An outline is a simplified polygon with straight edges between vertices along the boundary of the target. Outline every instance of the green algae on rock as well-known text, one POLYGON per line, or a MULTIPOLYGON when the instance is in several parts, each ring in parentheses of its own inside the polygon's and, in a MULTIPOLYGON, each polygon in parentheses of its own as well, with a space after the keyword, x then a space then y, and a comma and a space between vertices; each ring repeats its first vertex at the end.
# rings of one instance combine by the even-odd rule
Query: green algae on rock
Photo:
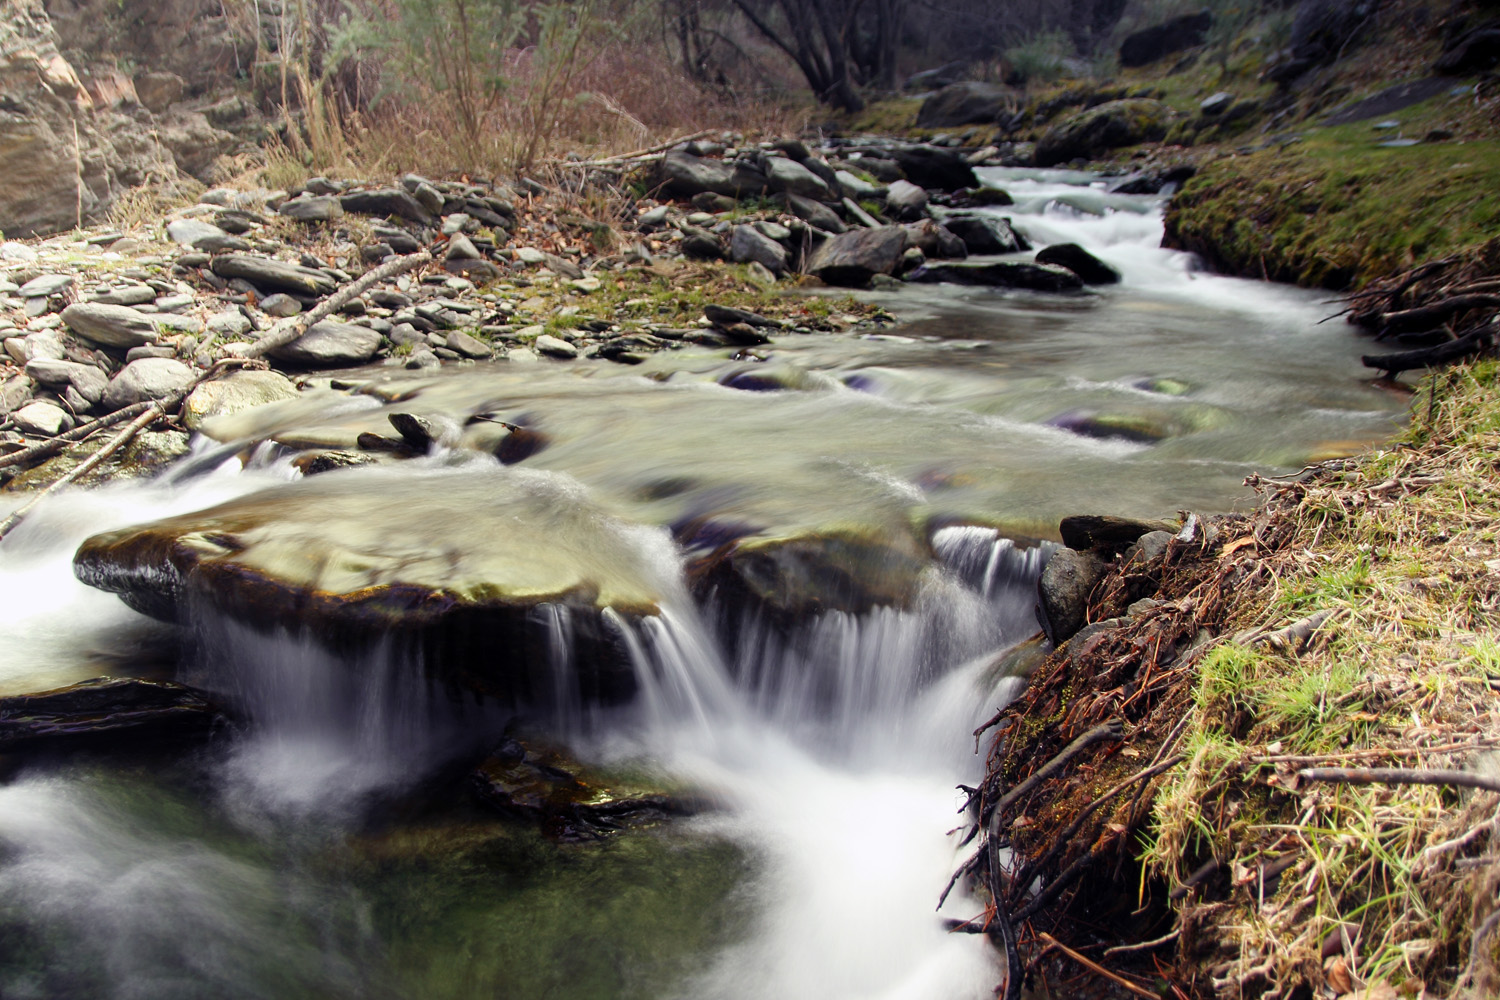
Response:
POLYGON ((606 612, 628 620, 655 613, 660 594, 643 556, 644 536, 606 517, 556 476, 490 468, 395 476, 378 468, 350 470, 243 497, 204 511, 104 533, 88 539, 75 554, 75 572, 84 583, 119 594, 129 606, 160 619, 181 622, 208 612, 263 628, 306 629, 335 648, 358 650, 391 634, 415 640, 430 666, 467 687, 520 703, 544 700, 553 689, 548 655, 552 639, 543 605, 565 609, 573 630, 571 668, 579 672, 577 690, 588 700, 618 701, 634 693, 634 680, 616 626, 605 622, 606 612), (403 527, 391 530, 391 510, 411 512, 403 527))

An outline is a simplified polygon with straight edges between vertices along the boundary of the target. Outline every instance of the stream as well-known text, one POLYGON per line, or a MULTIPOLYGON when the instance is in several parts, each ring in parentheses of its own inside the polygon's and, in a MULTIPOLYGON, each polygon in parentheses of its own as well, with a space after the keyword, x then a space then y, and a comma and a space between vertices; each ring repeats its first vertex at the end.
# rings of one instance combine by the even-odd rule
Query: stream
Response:
MULTIPOLYGON (((1357 341, 1318 293, 1209 275, 1160 243, 1162 198, 1106 194, 1098 178, 1064 171, 980 170, 1017 202, 1002 213, 1036 246, 1075 241, 1121 272, 1122 284, 1066 296, 925 284, 866 294, 900 319, 884 330, 778 337, 767 347, 736 351, 688 346, 629 367, 600 363, 481 364, 428 373, 370 369, 367 393, 322 389, 235 417, 161 478, 51 497, 0 545, 0 695, 39 691, 106 674, 174 677, 216 693, 246 721, 201 750, 0 759, 0 998, 614 998, 950 1000, 989 998, 1002 973, 983 937, 946 934, 933 906, 958 860, 959 790, 984 771, 970 732, 1024 683, 996 672, 997 653, 1035 633, 1034 589, 1060 516, 1091 511, 1153 517, 1247 503, 1245 475, 1286 472, 1388 438, 1407 401, 1368 382, 1357 341), (350 648, 327 645, 313 628, 245 622, 212 601, 191 602, 180 632, 75 579, 72 556, 90 535, 248 498, 285 533, 277 559, 294 564, 302 532, 438 572, 516 571, 595 581, 604 624, 626 652, 634 697, 614 705, 583 698, 572 675, 582 612, 566 603, 541 603, 530 620, 545 635, 551 691, 528 707, 453 692, 425 651, 390 635, 350 648), (576 758, 701 800, 697 813, 585 843, 559 843, 477 804, 466 781, 476 759, 517 728, 564 742, 576 758), (890 555, 852 561, 856 586, 904 571, 901 601, 879 599, 780 620, 692 583, 695 564, 727 538, 823 538, 833 534, 890 555), (388 430, 393 411, 419 412, 445 432, 427 456, 303 478, 287 457, 294 448, 351 446, 361 432, 388 430), (462 445, 495 425, 465 419, 483 411, 543 432, 547 445, 513 466, 462 445)), ((955 891, 940 915, 967 919, 980 905, 955 891)))

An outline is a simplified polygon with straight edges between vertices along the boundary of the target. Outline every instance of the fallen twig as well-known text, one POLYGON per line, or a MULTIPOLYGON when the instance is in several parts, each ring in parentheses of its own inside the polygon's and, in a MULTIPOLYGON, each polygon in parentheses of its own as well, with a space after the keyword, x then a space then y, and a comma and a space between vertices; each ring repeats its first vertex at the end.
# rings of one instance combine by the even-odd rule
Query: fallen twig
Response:
POLYGON ((1102 955, 1107 958, 1122 954, 1128 954, 1143 951, 1151 950, 1176 940, 1180 935, 1180 929, 1175 929, 1167 934, 1153 940, 1127 945, 1116 946, 1106 949, 1102 955))
POLYGON ((327 297, 309 312, 284 320, 260 339, 235 350, 226 350, 232 357, 253 358, 296 341, 314 324, 332 314, 355 297, 374 285, 432 261, 432 255, 425 250, 417 253, 398 257, 371 270, 327 297))
POLYGON ((98 430, 108 427, 129 419, 146 410, 153 404, 149 401, 144 401, 123 408, 98 419, 86 423, 32 446, 0 457, 0 467, 29 463, 36 459, 45 457, 62 450, 67 445, 81 440, 98 430))
POLYGON ((1050 947, 1056 948, 1083 966, 1138 995, 1153 1000, 1159 1000, 1158 995, 1101 966, 1080 953, 1062 943, 1048 933, 1044 932, 1038 935, 1038 939, 1044 942, 1050 947))
POLYGON ((1050 761, 1002 797, 991 810, 991 818, 994 823, 1008 808, 1043 782, 1056 775, 1080 752, 1096 743, 1108 741, 1117 741, 1123 737, 1122 725, 1117 719, 1094 727, 1075 739, 1050 761))
POLYGON ((1490 328, 1486 326, 1477 329, 1460 338, 1432 347, 1381 355, 1367 355, 1360 358, 1365 367, 1379 370, 1392 377, 1404 371, 1435 366, 1458 360, 1483 351, 1492 346, 1493 336, 1490 328))
POLYGON ((1468 787, 1484 790, 1500 792, 1500 780, 1465 771, 1455 770, 1376 768, 1313 768, 1300 770, 1298 774, 1302 780, 1357 784, 1385 784, 1392 785, 1413 784, 1468 787))
POLYGON ((711 134, 715 130, 705 129, 688 135, 679 137, 632 152, 598 159, 570 161, 560 161, 557 166, 569 168, 583 168, 620 165, 633 160, 649 157, 666 151, 677 145, 703 138, 711 134))

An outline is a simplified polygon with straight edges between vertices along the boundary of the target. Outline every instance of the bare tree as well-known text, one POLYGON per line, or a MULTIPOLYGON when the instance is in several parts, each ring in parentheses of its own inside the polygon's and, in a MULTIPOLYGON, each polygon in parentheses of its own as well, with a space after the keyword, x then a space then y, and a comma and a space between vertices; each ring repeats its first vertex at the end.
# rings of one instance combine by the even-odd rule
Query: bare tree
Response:
POLYGON ((855 87, 859 83, 893 78, 896 43, 895 22, 900 0, 734 0, 735 5, 764 36, 791 57, 821 102, 852 112, 865 106, 855 87))

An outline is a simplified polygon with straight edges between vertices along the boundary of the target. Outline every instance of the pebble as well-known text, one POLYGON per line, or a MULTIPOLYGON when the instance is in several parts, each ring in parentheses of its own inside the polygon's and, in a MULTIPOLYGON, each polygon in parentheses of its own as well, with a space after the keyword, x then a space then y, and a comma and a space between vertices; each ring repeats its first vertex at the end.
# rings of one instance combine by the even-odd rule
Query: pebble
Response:
POLYGON ((260 300, 259 306, 261 310, 272 316, 283 318, 294 316, 302 312, 302 304, 296 299, 282 293, 275 293, 260 300))

